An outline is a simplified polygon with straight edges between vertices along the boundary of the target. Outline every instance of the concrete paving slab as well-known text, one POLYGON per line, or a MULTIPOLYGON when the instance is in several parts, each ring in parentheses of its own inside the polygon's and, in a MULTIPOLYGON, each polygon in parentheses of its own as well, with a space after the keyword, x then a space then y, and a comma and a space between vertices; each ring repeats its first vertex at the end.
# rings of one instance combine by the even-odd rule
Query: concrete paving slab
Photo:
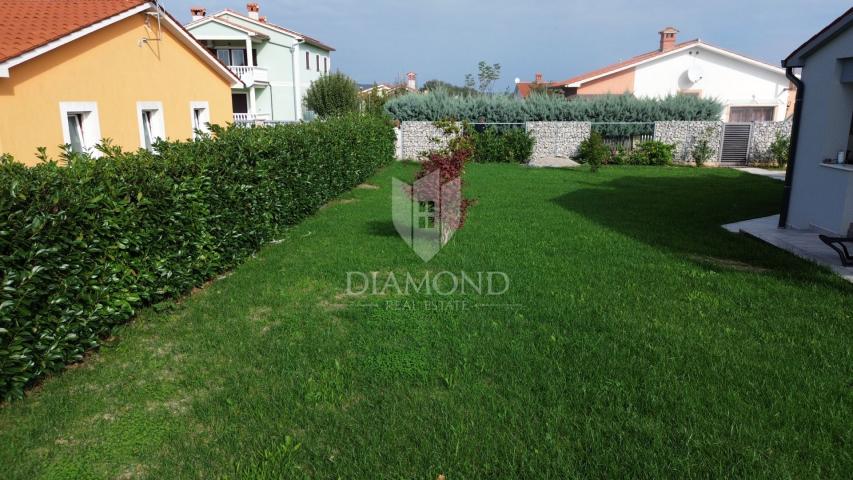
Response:
POLYGON ((580 166, 581 164, 569 158, 552 156, 540 157, 531 159, 528 165, 532 167, 568 168, 574 168, 580 166))
POLYGON ((743 167, 735 169, 737 170, 756 175, 763 176, 777 180, 784 181, 786 176, 786 172, 781 170, 771 170, 762 168, 752 167, 743 167))
POLYGON ((838 255, 820 240, 817 232, 805 230, 783 229, 778 228, 779 214, 725 225, 722 226, 729 232, 746 234, 794 254, 800 257, 829 268, 846 280, 853 283, 853 267, 844 267, 838 255))

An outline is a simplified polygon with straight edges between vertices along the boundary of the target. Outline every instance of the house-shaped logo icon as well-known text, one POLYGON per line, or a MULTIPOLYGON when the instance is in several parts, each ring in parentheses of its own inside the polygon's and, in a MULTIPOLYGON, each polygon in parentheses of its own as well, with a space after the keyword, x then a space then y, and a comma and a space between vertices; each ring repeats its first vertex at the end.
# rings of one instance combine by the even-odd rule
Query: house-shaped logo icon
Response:
POLYGON ((462 196, 461 179, 457 177, 442 184, 440 170, 436 170, 419 179, 411 185, 396 178, 392 179, 392 216, 394 225, 397 231, 410 248, 425 262, 431 260, 452 237, 460 224, 462 196))

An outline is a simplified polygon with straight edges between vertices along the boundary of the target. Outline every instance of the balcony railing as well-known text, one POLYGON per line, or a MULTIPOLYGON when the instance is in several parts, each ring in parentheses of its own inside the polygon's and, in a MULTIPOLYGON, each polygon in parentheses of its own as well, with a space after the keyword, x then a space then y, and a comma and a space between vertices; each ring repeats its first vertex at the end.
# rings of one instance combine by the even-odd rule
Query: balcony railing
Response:
POLYGON ((269 83, 269 77, 268 70, 264 68, 249 66, 230 66, 231 71, 240 78, 241 81, 248 86, 258 83, 269 83))
POLYGON ((233 114, 235 124, 236 123, 246 123, 267 122, 271 121, 271 116, 268 114, 239 113, 238 113, 233 114))

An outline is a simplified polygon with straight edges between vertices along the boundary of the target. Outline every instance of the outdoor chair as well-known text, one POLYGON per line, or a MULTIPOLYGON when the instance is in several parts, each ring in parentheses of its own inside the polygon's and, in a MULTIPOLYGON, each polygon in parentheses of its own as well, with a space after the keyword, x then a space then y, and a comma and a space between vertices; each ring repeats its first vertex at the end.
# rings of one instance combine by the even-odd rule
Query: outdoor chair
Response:
POLYGON ((853 225, 852 223, 848 232, 847 237, 831 237, 824 235, 819 235, 820 240, 839 254, 842 264, 847 267, 853 267, 853 256, 848 248, 848 244, 853 246, 853 225))

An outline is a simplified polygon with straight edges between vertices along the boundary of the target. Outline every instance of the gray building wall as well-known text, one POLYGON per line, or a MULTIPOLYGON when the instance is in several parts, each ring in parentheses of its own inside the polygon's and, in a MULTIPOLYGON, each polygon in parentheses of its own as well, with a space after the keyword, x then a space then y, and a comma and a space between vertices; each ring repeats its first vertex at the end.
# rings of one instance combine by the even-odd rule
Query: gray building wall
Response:
POLYGON ((853 27, 843 32, 806 58, 801 77, 805 85, 800 128, 789 210, 788 227, 800 229, 816 228, 837 234, 846 233, 849 225, 853 220, 853 168, 822 166, 823 159, 835 159, 838 151, 847 150, 853 110, 853 85, 840 82, 842 64, 838 59, 853 57, 853 27))

